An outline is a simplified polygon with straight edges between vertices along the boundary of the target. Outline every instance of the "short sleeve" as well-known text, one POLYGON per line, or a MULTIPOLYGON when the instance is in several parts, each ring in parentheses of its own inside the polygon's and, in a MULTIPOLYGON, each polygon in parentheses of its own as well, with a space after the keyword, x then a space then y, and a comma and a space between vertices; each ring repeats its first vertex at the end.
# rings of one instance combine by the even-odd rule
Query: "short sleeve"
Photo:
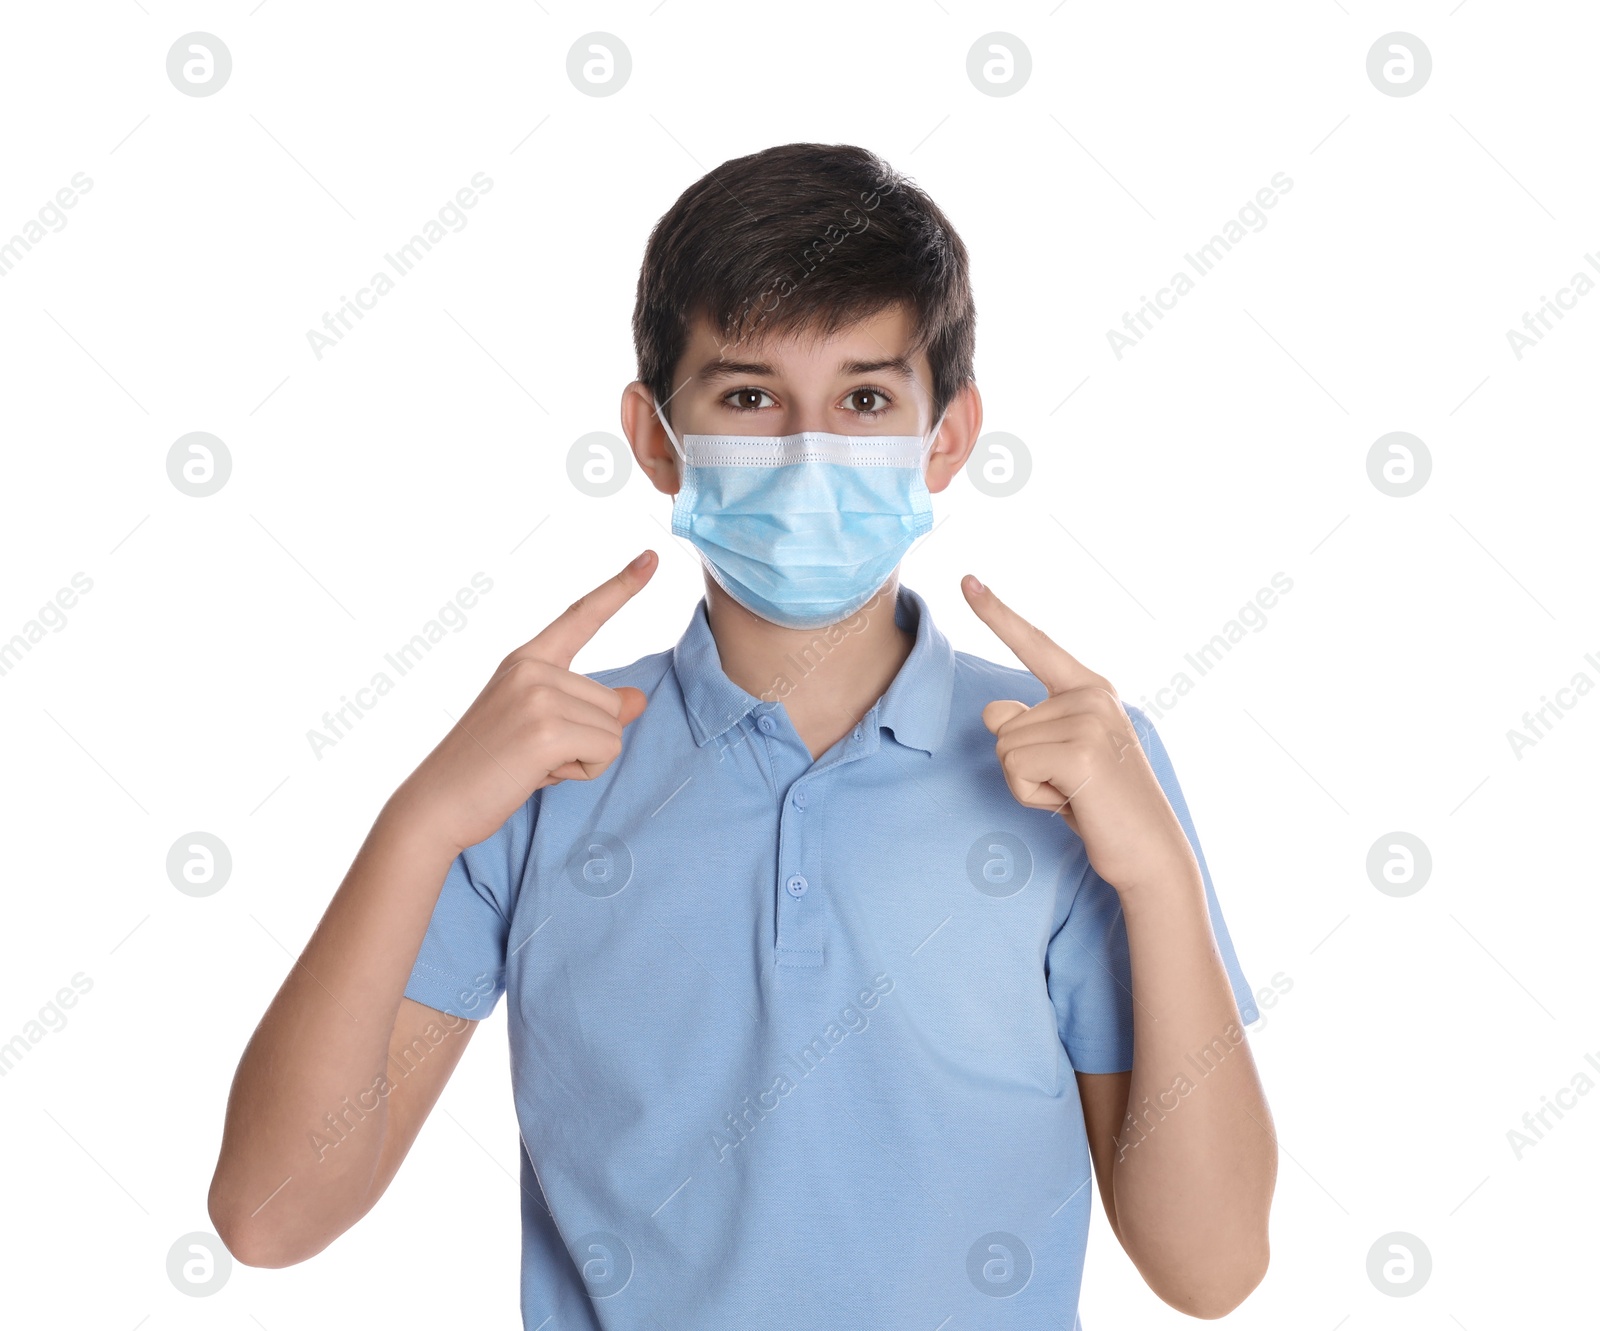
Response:
POLYGON ((463 850, 451 864, 405 989, 405 997, 455 1016, 475 1020, 491 1015, 504 991, 509 924, 530 852, 540 794, 538 790, 487 839, 463 850))
MULTIPOLYGON (((1064 921, 1050 941, 1047 951, 1048 989, 1057 1014, 1059 1034, 1074 1070, 1087 1073, 1126 1071, 1133 1066, 1133 998, 1126 928, 1117 891, 1095 872, 1085 856, 1080 880, 1064 921)), ((1212 931, 1244 1025, 1259 1018, 1256 1002, 1240 966, 1194 825, 1167 751, 1154 727, 1140 708, 1123 703, 1148 760, 1188 840, 1200 868, 1212 931)))

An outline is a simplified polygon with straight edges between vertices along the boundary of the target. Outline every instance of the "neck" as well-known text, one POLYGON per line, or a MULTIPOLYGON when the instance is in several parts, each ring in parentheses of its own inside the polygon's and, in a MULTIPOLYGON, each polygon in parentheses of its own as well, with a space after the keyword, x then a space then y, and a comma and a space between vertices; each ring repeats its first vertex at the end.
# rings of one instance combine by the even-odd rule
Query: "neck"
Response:
POLYGON ((706 585, 707 617, 725 675, 762 701, 781 703, 815 758, 852 729, 886 691, 912 650, 916 635, 895 623, 898 576, 891 577, 864 609, 834 625, 816 629, 792 629, 770 623, 736 603, 707 574, 706 585))

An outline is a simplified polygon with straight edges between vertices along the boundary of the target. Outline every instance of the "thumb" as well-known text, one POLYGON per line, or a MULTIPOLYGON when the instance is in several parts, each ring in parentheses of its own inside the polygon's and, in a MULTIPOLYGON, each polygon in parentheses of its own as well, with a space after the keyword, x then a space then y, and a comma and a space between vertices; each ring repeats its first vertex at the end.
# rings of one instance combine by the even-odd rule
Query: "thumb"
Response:
POLYGON ((998 733, 999 728, 1014 717, 1030 710, 1028 705, 1016 700, 994 700, 986 705, 982 713, 982 718, 987 728, 993 733, 998 733))
POLYGON ((616 689, 622 705, 618 719, 624 727, 644 712, 647 704, 647 696, 640 689, 630 686, 622 686, 616 689))

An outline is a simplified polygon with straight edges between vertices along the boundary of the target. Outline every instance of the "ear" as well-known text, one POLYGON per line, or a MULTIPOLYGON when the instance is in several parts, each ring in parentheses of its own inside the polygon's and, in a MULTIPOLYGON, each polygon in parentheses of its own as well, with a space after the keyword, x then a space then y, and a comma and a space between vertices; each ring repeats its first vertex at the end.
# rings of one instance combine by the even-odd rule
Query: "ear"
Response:
POLYGON ((981 432, 983 413, 981 398, 975 381, 969 380, 951 401, 926 464, 925 483, 930 493, 938 493, 944 490, 965 466, 981 432))
POLYGON ((665 429, 656 413, 651 389, 641 381, 636 380, 626 386, 623 392, 621 405, 621 425, 635 459, 653 486, 661 493, 675 496, 681 484, 677 455, 665 429))

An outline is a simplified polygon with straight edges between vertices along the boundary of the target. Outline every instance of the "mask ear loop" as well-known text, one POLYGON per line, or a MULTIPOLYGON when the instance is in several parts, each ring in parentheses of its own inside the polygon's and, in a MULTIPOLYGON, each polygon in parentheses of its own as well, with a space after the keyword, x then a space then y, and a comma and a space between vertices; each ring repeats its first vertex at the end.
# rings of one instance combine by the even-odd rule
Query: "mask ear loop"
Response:
MULTIPOLYGON (((926 437, 922 441, 915 479, 916 489, 926 496, 931 510, 931 495, 928 495, 926 480, 927 465, 949 410, 949 403, 946 408, 926 437)), ((929 515, 928 522, 931 531, 932 519, 929 515)), ((920 534, 925 537, 926 532, 920 534)))
POLYGON ((687 466, 687 458, 683 448, 667 420, 665 414, 659 401, 653 397, 654 410, 666 432, 679 462, 681 473, 687 466))
POLYGON ((925 469, 927 463, 949 411, 949 403, 944 410, 930 432, 923 441, 920 462, 920 466, 925 469))
MULTIPOLYGON (((652 399, 655 412, 667 434, 678 461, 679 469, 679 487, 673 498, 673 534, 688 539, 687 530, 679 530, 679 519, 693 502, 696 489, 695 473, 688 461, 686 452, 666 418, 662 405, 653 395, 652 399)), ((720 583, 722 577, 702 552, 696 548, 696 552, 720 583)))

